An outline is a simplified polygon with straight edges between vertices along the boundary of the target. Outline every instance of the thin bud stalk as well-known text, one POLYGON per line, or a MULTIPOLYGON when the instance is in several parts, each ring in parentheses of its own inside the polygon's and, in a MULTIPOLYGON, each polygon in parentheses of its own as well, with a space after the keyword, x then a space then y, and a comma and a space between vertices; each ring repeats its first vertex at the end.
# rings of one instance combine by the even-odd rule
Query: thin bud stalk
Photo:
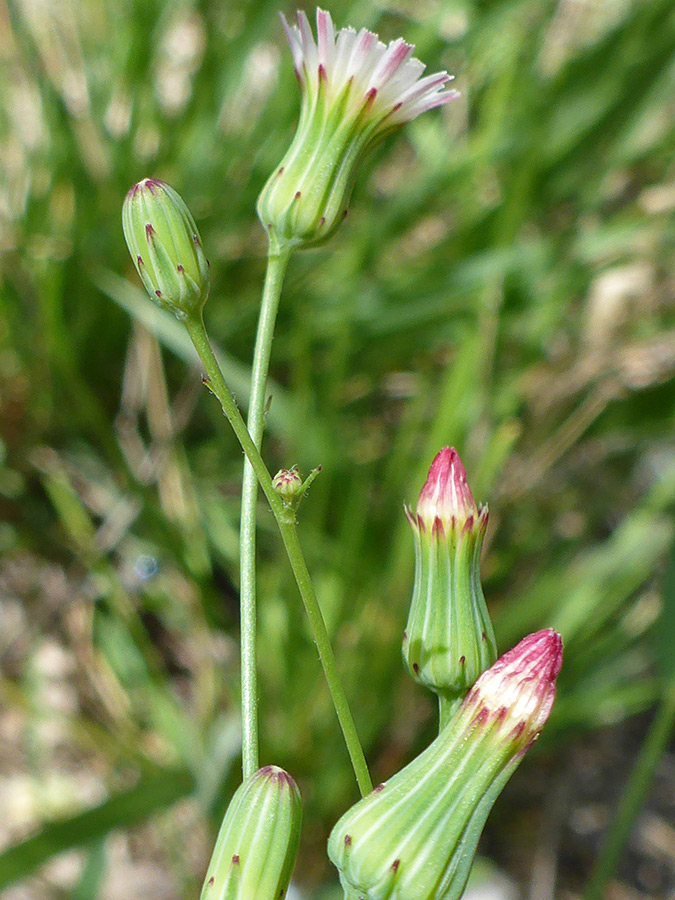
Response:
POLYGON ((294 519, 289 521, 282 498, 275 490, 272 477, 252 439, 223 376, 208 339, 201 316, 186 318, 185 325, 206 371, 209 389, 217 399, 251 465, 267 499, 277 524, 309 622, 311 631, 318 653, 361 794, 365 796, 372 788, 372 783, 351 711, 339 677, 330 639, 298 538, 294 519))

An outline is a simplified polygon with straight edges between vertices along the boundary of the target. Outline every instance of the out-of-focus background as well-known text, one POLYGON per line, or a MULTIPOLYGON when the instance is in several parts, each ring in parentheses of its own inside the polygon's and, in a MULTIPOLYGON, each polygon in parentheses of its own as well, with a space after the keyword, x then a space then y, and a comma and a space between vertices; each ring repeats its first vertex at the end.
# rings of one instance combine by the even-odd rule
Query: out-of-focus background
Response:
MULTIPOLYGON (((502 652, 536 627, 560 628, 567 652, 556 709, 544 734, 498 802, 484 834, 475 898, 638 900, 675 897, 675 756, 669 743, 675 712, 675 572, 669 575, 675 494, 675 281, 675 8, 670 0, 370 0, 332 3, 334 21, 412 40, 429 68, 455 72, 462 99, 424 116, 382 146, 361 172, 348 220, 328 246, 292 258, 274 347, 266 458, 272 471, 283 465, 324 466, 301 510, 301 535, 374 775, 380 781, 405 763, 433 737, 436 715, 430 696, 404 676, 399 652, 412 580, 412 542, 401 504, 414 500, 433 455, 445 443, 459 447, 477 500, 490 503, 491 523, 483 563, 484 584, 502 652)), ((197 896, 220 816, 239 778, 237 536, 241 458, 177 323, 145 299, 123 242, 119 209, 128 186, 148 174, 167 180, 184 196, 199 224, 214 275, 206 322, 244 406, 266 244, 254 212, 256 196, 293 135, 300 98, 278 20, 279 0, 0 0, 0 896, 5 900, 186 900, 197 896)), ((260 505, 262 760, 285 766, 302 785, 306 824, 293 896, 314 900, 340 897, 324 846, 331 825, 357 794, 297 594, 270 517, 260 505)))

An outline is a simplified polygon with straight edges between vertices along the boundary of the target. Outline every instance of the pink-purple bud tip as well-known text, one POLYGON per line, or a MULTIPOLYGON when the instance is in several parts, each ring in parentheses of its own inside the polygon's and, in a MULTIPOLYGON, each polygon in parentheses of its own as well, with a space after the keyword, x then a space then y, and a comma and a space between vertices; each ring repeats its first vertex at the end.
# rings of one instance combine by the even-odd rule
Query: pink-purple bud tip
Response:
POLYGON ((511 735, 526 748, 539 734, 549 715, 555 698, 557 677, 562 666, 563 652, 561 636, 551 628, 527 636, 515 647, 503 655, 487 670, 481 675, 465 700, 463 706, 480 720, 496 717, 511 731, 511 735))
POLYGON ((453 517, 459 524, 478 516, 478 509, 468 484, 465 470, 458 453, 453 447, 444 447, 436 456, 432 463, 426 482, 419 495, 417 506, 417 516, 427 527, 432 527, 436 519, 440 519, 443 524, 451 523, 453 517))
POLYGON ((141 191, 148 189, 153 194, 156 190, 164 188, 165 183, 158 179, 152 178, 146 178, 131 187, 127 193, 127 199, 135 198, 141 191))
POLYGON ((274 765, 267 765, 257 770, 253 777, 267 780, 274 783, 291 787, 293 789, 297 790, 297 786, 295 781, 292 776, 283 769, 274 765))
POLYGON ((491 671, 500 671, 517 677, 529 679, 535 678, 543 681, 554 683, 560 671, 562 665, 563 651, 561 636, 553 629, 545 629, 529 635, 524 638, 512 649, 503 654, 494 664, 491 671))

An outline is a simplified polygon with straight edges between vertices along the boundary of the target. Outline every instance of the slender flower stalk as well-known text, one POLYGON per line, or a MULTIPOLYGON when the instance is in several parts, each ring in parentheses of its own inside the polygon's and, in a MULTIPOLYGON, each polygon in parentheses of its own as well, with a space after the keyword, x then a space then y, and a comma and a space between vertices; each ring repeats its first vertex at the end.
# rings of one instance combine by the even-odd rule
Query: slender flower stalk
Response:
POLYGON ((372 783, 351 711, 339 677, 330 639, 298 538, 294 510, 287 505, 275 488, 273 480, 258 450, 252 440, 234 399, 225 381, 208 339, 201 316, 186 318, 185 325, 207 373, 206 384, 217 399, 252 467, 274 515, 308 619, 311 633, 313 637, 361 794, 365 794, 372 789, 372 783))
POLYGON ((416 512, 406 510, 415 540, 415 577, 411 605, 403 642, 403 657, 411 676, 439 695, 441 727, 482 672, 494 662, 497 655, 494 634, 480 583, 480 554, 488 519, 487 506, 478 508, 468 485, 465 470, 456 449, 445 446, 435 457, 417 503, 416 512))
MULTIPOLYGON (((123 225, 128 247, 150 297, 172 312, 185 326, 207 372, 206 383, 217 398, 243 450, 257 480, 261 485, 275 517, 308 618, 313 636, 361 793, 366 794, 372 787, 367 765, 345 694, 340 681, 330 640, 297 536, 294 508, 277 490, 226 383, 212 349, 203 323, 202 312, 209 288, 208 267, 194 221, 183 201, 173 189, 155 179, 145 179, 129 191, 123 207, 123 225), (147 266, 143 254, 152 262, 152 268, 147 266)), ((255 689, 255 602, 252 607, 246 607, 246 628, 242 625, 242 677, 245 687, 242 705, 243 732, 246 737, 244 767, 250 778, 258 766, 252 766, 258 755, 257 730, 257 697, 255 689)), ((274 309, 281 286, 283 266, 276 277, 271 273, 266 282, 266 292, 274 309)), ((264 387, 274 315, 271 324, 263 328, 266 334, 267 359, 262 359, 259 396, 264 399, 264 387)), ((304 491, 316 475, 316 469, 302 485, 304 491)), ((255 521, 255 494, 253 494, 253 530, 255 521)), ((263 408, 260 404, 260 423, 263 408)))
MULTIPOLYGON (((257 644, 256 559, 256 510, 258 483, 250 461, 245 459, 243 472, 240 529, 240 564, 242 719, 242 756, 244 777, 251 775, 259 766, 258 741, 256 648, 257 644)), ((253 443, 259 451, 262 446, 267 381, 273 336, 283 281, 290 251, 273 252, 270 247, 254 351, 247 425, 253 443)))
MULTIPOLYGON (((446 102, 457 94, 440 90, 450 78, 445 72, 419 80, 425 66, 411 57, 414 48, 400 39, 385 47, 372 32, 347 28, 336 33, 329 13, 317 9, 317 42, 304 12, 298 14, 299 27, 290 27, 281 16, 304 97, 297 134, 282 164, 276 169, 259 197, 258 212, 269 239, 268 261, 252 366, 252 377, 247 426, 256 449, 261 450, 268 374, 274 329, 285 272, 292 248, 328 239, 344 216, 359 159, 384 136, 422 112, 446 102)), ((242 645, 243 775, 250 775, 259 765, 258 749, 256 647, 256 524, 257 481, 248 459, 244 465, 241 512, 240 551, 240 578, 242 645)))
POLYGON ((422 77, 425 66, 413 56, 414 46, 399 38, 385 46, 373 32, 346 27, 336 31, 329 13, 317 8, 316 18, 317 32, 316 40, 304 11, 298 12, 298 26, 291 26, 282 18, 302 96, 301 114, 296 134, 288 151, 269 179, 258 200, 258 215, 269 236, 270 246, 291 247, 322 243, 333 234, 345 216, 359 163, 385 136, 422 113, 448 102, 457 96, 457 92, 442 90, 451 78, 445 71, 422 77))
POLYGON ((446 728, 420 756, 344 814, 331 833, 327 853, 339 871, 346 900, 459 900, 464 890, 480 835, 492 805, 526 752, 542 730, 554 703, 556 679, 562 665, 562 642, 557 632, 546 630, 528 636, 482 674, 446 728))

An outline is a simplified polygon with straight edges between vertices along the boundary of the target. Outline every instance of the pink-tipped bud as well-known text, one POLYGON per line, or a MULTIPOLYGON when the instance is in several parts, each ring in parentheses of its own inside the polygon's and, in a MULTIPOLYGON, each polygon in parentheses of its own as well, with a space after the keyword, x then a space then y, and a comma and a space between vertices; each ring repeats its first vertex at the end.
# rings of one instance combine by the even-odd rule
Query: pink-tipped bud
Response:
POLYGON ((563 652, 561 636, 555 631, 548 629, 527 636, 514 648, 506 653, 481 675, 465 700, 462 709, 465 715, 485 717, 487 722, 500 719, 500 733, 516 735, 520 750, 525 750, 540 732, 549 715, 555 698, 556 680, 562 665, 563 652))
POLYGON ((298 851, 302 817, 302 806, 299 790, 293 778, 280 767, 269 765, 260 769, 244 781, 236 791, 225 814, 202 889, 201 900, 282 900, 286 895, 298 851))
POLYGON ((292 468, 279 470, 273 480, 273 486, 276 492, 285 500, 289 501, 294 499, 301 490, 303 482, 296 468, 292 468))
POLYGON ((417 506, 417 516, 430 531, 438 518, 446 531, 454 522, 461 526, 471 517, 475 521, 478 515, 478 509, 467 481, 466 472, 459 456, 454 447, 444 447, 434 458, 426 481, 419 495, 417 506))
POLYGON ((345 813, 332 831, 328 846, 329 856, 339 871, 346 900, 459 900, 463 894, 483 826, 492 805, 546 722, 555 696, 555 681, 562 663, 562 643, 558 633, 546 629, 524 639, 484 673, 436 740, 407 766, 345 813))
POLYGON ((209 267, 194 220, 183 200, 170 186, 155 178, 146 178, 132 187, 125 198, 122 216, 124 235, 133 260, 148 294, 152 300, 173 313, 181 320, 199 313, 206 302, 210 283, 209 267))
POLYGON ((488 516, 487 507, 478 508, 468 485, 465 469, 455 448, 445 447, 436 456, 420 494, 415 515, 407 510, 415 541, 415 578, 410 610, 403 641, 403 656, 412 678, 439 694, 443 717, 462 699, 481 673, 495 661, 497 655, 494 634, 480 584, 480 554, 488 516))

